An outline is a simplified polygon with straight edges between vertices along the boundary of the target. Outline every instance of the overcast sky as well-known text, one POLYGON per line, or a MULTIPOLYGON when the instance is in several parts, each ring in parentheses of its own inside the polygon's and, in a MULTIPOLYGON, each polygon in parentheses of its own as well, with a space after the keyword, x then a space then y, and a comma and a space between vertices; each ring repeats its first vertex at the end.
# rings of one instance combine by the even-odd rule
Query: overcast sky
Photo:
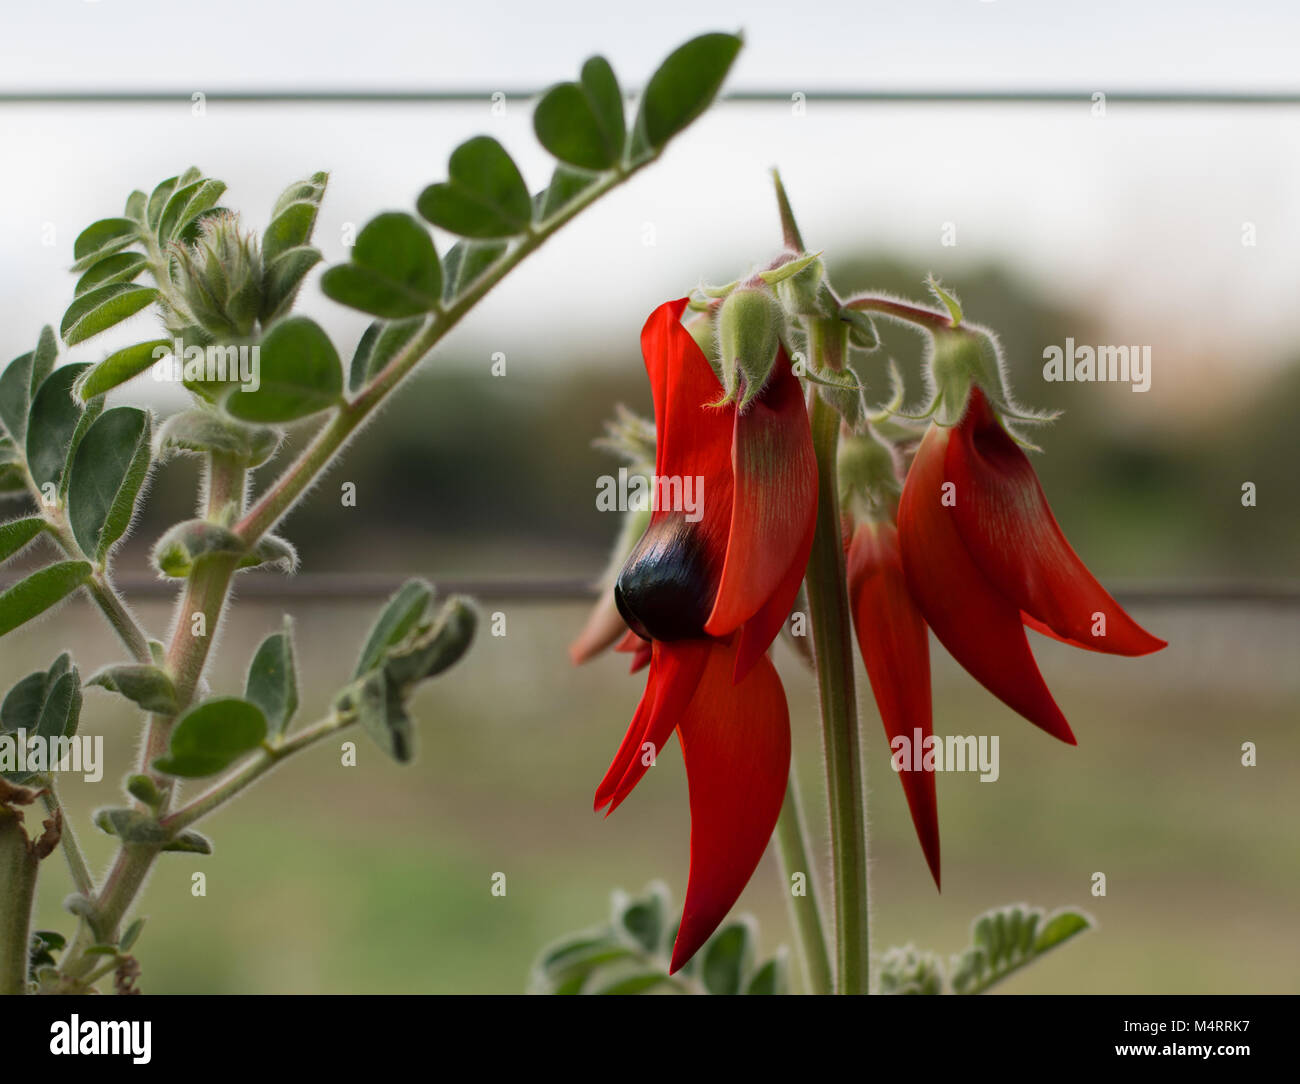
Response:
MULTIPOLYGON (((1135 90, 1298 91, 1300 83, 1300 3, 973 0, 725 5, 671 0, 639 5, 548 0, 544 3, 313 3, 48 0, 4 5, 0 33, 0 92, 140 90, 175 91, 176 101, 156 106, 0 104, 0 143, 6 163, 0 207, 0 320, 10 357, 28 348, 41 322, 57 322, 70 296, 71 241, 87 222, 119 212, 123 197, 195 162, 230 183, 229 201, 260 227, 278 190, 320 167, 333 173, 316 238, 331 262, 346 258, 342 229, 386 208, 410 208, 422 186, 444 175, 446 156, 459 140, 486 130, 511 148, 534 189, 545 184, 550 164, 531 133, 527 100, 509 99, 504 117, 491 114, 487 96, 493 89, 529 90, 572 75, 590 52, 604 52, 634 90, 671 46, 701 30, 744 28, 747 42, 729 87, 787 94, 825 90, 1057 89, 1078 92, 1078 102, 1047 106, 895 105, 722 105, 691 130, 660 163, 586 214, 506 282, 456 337, 455 352, 474 358, 500 350, 523 363, 557 364, 578 328, 590 343, 629 343, 648 309, 710 275, 731 276, 768 255, 775 233, 767 168, 780 164, 812 246, 911 256, 959 287, 962 269, 1001 259, 1053 292, 1097 305, 1118 342, 1157 344, 1156 388, 1162 365, 1187 389, 1248 329, 1254 349, 1230 362, 1245 373, 1295 358, 1296 254, 1300 249, 1300 106, 1162 108, 1113 103, 1098 117, 1090 95, 1135 90), (275 89, 482 90, 483 101, 461 105, 236 105, 214 101, 196 118, 190 93, 275 89), (956 248, 940 244, 946 225, 955 225, 956 248)), ((345 340, 358 336, 365 320, 329 304, 310 283, 303 303, 345 340)), ((141 336, 143 316, 73 352, 88 361, 141 336)))

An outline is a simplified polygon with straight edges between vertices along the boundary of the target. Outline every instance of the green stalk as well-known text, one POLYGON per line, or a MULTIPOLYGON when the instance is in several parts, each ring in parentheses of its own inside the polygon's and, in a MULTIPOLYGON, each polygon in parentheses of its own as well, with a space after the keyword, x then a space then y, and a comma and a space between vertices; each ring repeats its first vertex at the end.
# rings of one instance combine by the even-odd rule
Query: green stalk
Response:
POLYGON ((16 995, 27 993, 31 915, 34 904, 39 860, 32 851, 19 814, 10 807, 0 805, 0 995, 16 995))
MULTIPOLYGON (((817 526, 807 572, 807 589, 821 712, 830 817, 836 932, 837 993, 868 993, 869 973, 868 871, 864 773, 859 742, 851 629, 837 487, 837 452, 841 418, 812 388, 810 414, 819 478, 817 526)), ((843 326, 837 321, 809 326, 809 344, 813 366, 837 368, 842 364, 843 326)))
POLYGON ((832 971, 816 889, 814 872, 807 846, 794 771, 792 763, 785 799, 774 835, 792 920, 800 946, 807 992, 814 994, 830 994, 833 989, 832 971), (792 879, 796 873, 805 877, 805 895, 797 896, 793 893, 792 879))

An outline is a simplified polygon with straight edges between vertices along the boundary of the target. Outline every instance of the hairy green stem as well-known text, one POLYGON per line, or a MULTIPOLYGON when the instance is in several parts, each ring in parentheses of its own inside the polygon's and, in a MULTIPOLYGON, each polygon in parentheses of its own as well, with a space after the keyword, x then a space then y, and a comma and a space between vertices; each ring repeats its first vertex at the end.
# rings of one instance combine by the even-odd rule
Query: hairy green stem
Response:
POLYGON ((295 733, 281 743, 265 746, 262 751, 221 781, 161 821, 162 826, 173 835, 192 825, 220 807, 257 781, 290 756, 349 726, 357 720, 353 714, 334 714, 295 733))
POLYGON ((926 309, 886 297, 863 296, 851 299, 844 303, 844 307, 856 310, 876 313, 895 320, 933 330, 951 330, 954 326, 949 315, 926 309))
POLYGON ((38 860, 32 850, 19 813, 8 806, 0 805, 0 995, 17 995, 27 992, 31 914, 34 905, 38 866, 38 860))
MULTIPOLYGON (((63 851, 74 883, 78 892, 88 897, 94 894, 94 881, 75 834, 71 819, 65 814, 62 818, 60 837, 60 847, 63 851)), ((57 815, 61 808, 61 803, 57 793, 54 775, 50 774, 44 781, 43 802, 51 816, 57 815)))
POLYGON ((775 839, 792 920, 800 946, 807 992, 814 994, 830 994, 833 988, 832 970, 816 888, 816 880, 806 840, 796 781, 792 764, 784 803, 776 826, 775 839), (796 895, 793 880, 797 874, 803 877, 802 894, 796 895))
POLYGON ((595 183, 559 213, 532 228, 514 248, 447 307, 436 312, 426 327, 381 370, 350 403, 343 404, 300 456, 259 499, 235 528, 245 545, 253 545, 286 514, 389 393, 404 381, 435 345, 501 280, 581 211, 657 159, 657 154, 616 170, 595 183))
MULTIPOLYGON (((807 573, 807 586, 822 722, 833 857, 837 976, 837 993, 867 993, 869 978, 868 867, 864 772, 859 741, 851 631, 839 507, 836 465, 841 416, 813 388, 811 392, 811 422, 819 476, 817 527, 807 573)), ((809 340, 815 366, 835 365, 840 341, 831 329, 810 327, 809 340)))

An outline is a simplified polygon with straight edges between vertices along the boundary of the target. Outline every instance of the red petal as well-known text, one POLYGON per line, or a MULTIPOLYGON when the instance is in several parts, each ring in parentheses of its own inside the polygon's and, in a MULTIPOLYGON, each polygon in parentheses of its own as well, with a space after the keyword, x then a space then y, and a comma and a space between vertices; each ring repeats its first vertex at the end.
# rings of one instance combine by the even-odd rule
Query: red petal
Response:
MULTIPOLYGON (((645 323, 641 336, 642 350, 653 394, 657 434, 656 476, 684 483, 684 479, 702 479, 702 520, 694 525, 704 539, 706 550, 721 568, 732 504, 731 473, 731 446, 735 406, 713 407, 723 390, 702 350, 679 320, 687 298, 660 305, 645 323)), ((655 505, 652 521, 672 511, 655 505)))
MULTIPOLYGON (((803 579, 799 557, 817 513, 817 468, 807 411, 798 379, 793 374, 788 357, 781 349, 767 387, 744 414, 736 415, 732 455, 734 490, 725 561, 714 606, 704 630, 711 636, 726 636, 752 618, 784 588, 792 603, 799 584, 788 590, 795 571, 803 579)), ((773 625, 770 614, 759 626, 768 637, 760 649, 765 651, 790 609, 788 604, 773 625)))
POLYGON ((595 604, 582 631, 569 647, 570 660, 576 665, 586 662, 604 651, 626 634, 632 635, 616 607, 612 591, 605 589, 595 604))
POLYGON ((623 653, 631 653, 633 657, 630 667, 629 673, 634 674, 649 664, 651 660, 652 650, 652 643, 643 639, 629 629, 626 634, 615 648, 615 651, 623 653))
POLYGON ((786 578, 759 611, 742 626, 733 680, 738 683, 747 675, 759 657, 765 653, 780 631, 791 611, 804 577, 816 530, 816 519, 815 515, 787 573, 786 578))
POLYGON ((942 504, 945 454, 951 431, 933 424, 926 434, 909 471, 900 502, 898 521, 900 550, 908 588, 931 629, 957 661, 994 695, 1039 727, 1070 744, 1076 744, 1071 730, 1043 681, 1024 634, 1019 608, 998 593, 980 572, 965 549, 949 507, 942 504))
POLYGON ((947 447, 945 477, 956 484, 958 496, 954 514, 965 548, 995 589, 1061 639, 1097 651, 1126 656, 1142 655, 1164 648, 1167 643, 1145 632, 1093 577, 1062 534, 1027 456, 1004 430, 979 387, 973 388, 967 411, 947 447), (1104 615, 1104 637, 1092 634, 1097 615, 1104 615))
POLYGON ((646 761, 646 743, 652 743, 653 756, 657 757, 681 719, 699 682, 712 646, 708 640, 654 643, 646 687, 631 724, 595 796, 594 807, 597 811, 608 805, 607 815, 612 813, 638 783, 650 766, 646 761))
POLYGON ((692 700, 678 728, 688 778, 691 812, 691 849, 690 872, 682 920, 672 954, 670 972, 676 972, 699 949, 726 916, 756 869, 773 831, 784 800, 790 759, 790 735, 785 694, 771 661, 761 657, 744 682, 733 686, 735 645, 715 644, 692 700))
MULTIPOLYGON (((857 528, 849 550, 847 576, 857 640, 890 745, 895 737, 906 737, 910 747, 918 730, 923 741, 932 736, 932 708, 927 627, 906 586, 895 525, 863 523, 857 528)), ((936 886, 940 887, 940 844, 934 771, 898 771, 914 826, 936 886)))

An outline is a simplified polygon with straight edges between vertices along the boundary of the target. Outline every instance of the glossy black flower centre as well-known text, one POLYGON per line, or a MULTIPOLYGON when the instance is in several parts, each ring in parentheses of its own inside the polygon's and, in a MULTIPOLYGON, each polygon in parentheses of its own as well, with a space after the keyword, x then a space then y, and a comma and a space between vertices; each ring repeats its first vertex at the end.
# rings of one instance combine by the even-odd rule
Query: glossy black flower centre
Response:
POLYGON ((643 639, 669 641, 704 637, 703 627, 712 608, 716 585, 711 564, 695 524, 687 523, 681 514, 666 516, 650 526, 628 558, 615 584, 615 600, 619 611, 630 628, 643 639))

